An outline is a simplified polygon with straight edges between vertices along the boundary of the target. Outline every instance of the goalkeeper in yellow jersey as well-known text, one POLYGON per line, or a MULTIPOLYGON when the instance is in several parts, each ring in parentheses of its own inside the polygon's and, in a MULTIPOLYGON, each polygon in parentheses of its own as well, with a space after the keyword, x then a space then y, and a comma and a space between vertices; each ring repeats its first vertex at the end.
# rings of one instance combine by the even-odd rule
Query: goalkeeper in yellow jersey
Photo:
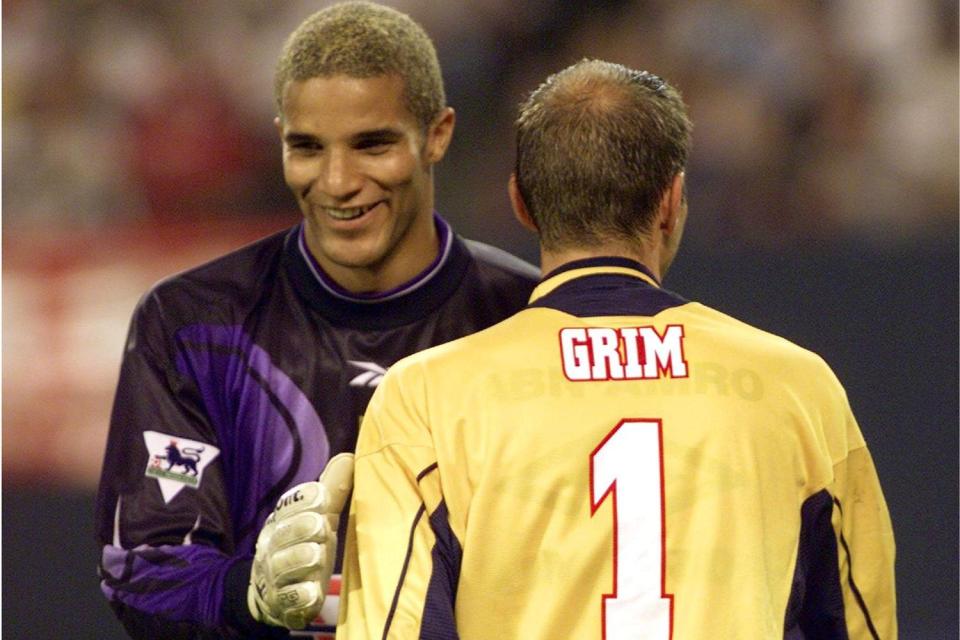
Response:
POLYGON ((870 454, 840 383, 820 356, 662 288, 660 283, 678 248, 687 215, 684 178, 692 128, 679 93, 656 75, 601 61, 584 60, 548 78, 520 108, 516 168, 508 184, 517 217, 540 237, 543 276, 526 309, 489 329, 404 359, 392 367, 373 396, 359 434, 347 540, 338 638, 524 639, 797 639, 896 638, 894 544, 890 520, 870 454))

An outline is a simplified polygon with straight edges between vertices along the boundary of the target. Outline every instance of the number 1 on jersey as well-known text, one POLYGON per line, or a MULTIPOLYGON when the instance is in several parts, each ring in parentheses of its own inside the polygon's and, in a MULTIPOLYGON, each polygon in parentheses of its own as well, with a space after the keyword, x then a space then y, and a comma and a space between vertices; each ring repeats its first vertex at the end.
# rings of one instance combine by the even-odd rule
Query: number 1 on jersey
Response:
POLYGON ((591 476, 591 516, 609 496, 613 515, 613 592, 602 597, 603 636, 604 640, 669 640, 672 636, 672 595, 665 593, 665 519, 663 481, 662 426, 659 420, 646 419, 622 420, 593 451, 590 458, 591 476))

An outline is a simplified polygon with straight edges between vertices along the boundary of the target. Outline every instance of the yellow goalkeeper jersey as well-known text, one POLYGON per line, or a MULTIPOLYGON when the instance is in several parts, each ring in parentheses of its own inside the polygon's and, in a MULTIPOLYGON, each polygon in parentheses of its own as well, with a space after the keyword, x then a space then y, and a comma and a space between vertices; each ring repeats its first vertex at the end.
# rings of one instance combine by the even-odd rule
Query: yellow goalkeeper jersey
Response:
POLYGON ((619 258, 577 261, 550 274, 534 291, 528 308, 487 330, 407 358, 391 368, 370 402, 359 436, 338 633, 340 639, 666 639, 895 638, 894 543, 890 520, 871 458, 840 383, 820 357, 780 338, 662 289, 641 264, 619 258))

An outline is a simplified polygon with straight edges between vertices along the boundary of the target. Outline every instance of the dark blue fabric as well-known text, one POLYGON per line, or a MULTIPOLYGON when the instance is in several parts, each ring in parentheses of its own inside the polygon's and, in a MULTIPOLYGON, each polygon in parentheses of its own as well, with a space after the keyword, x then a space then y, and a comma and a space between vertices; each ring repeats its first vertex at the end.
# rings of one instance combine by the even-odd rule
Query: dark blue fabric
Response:
POLYGON ((458 640, 455 617, 455 606, 462 556, 462 549, 460 544, 449 525, 449 515, 445 502, 441 502, 437 509, 431 514, 429 521, 437 540, 431 552, 433 570, 425 601, 420 636, 421 640, 458 640))
MULTIPOLYGON (((653 316, 667 309, 685 304, 687 300, 676 294, 653 285, 639 277, 618 273, 598 273, 577 278, 561 285, 529 305, 531 307, 550 308, 579 317, 616 316, 653 316)), ((576 269, 594 267, 624 267, 637 270, 656 280, 644 265, 625 258, 606 257, 581 260, 568 263, 548 274, 544 280, 559 274, 576 269)))
POLYGON ((623 257, 613 256, 603 256, 576 260, 565 263, 542 277, 542 281, 547 280, 557 275, 577 269, 597 267, 620 267, 632 269, 642 272, 660 285, 659 279, 655 277, 651 270, 645 265, 635 260, 623 257))
POLYGON ((848 640, 839 568, 837 541, 831 522, 834 503, 831 495, 824 489, 807 499, 801 507, 801 525, 797 559, 791 592, 785 617, 784 640, 848 640))

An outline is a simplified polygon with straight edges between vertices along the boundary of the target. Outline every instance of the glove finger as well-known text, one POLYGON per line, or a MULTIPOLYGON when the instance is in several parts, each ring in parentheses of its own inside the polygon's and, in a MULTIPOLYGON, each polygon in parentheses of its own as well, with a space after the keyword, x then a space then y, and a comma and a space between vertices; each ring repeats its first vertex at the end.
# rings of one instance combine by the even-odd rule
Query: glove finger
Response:
POLYGON ((270 535, 270 541, 271 549, 278 550, 303 542, 310 542, 323 543, 327 541, 331 534, 330 524, 323 515, 313 512, 303 512, 280 521, 270 535))
POLYGON ((319 580, 327 572, 329 561, 327 550, 324 545, 312 543, 302 543, 274 553, 270 559, 270 573, 273 577, 273 585, 277 587, 283 587, 306 580, 319 580))
POLYGON ((353 484, 354 454, 350 453, 342 453, 329 460, 319 479, 319 483, 327 489, 329 501, 325 508, 325 513, 339 514, 343 509, 347 498, 352 488, 353 484))
POLYGON ((272 527, 271 530, 264 529, 258 536, 255 548, 256 554, 267 553, 272 546, 273 532, 272 527))
POLYGON ((291 585, 277 591, 277 604, 279 608, 281 618, 287 627, 293 629, 301 629, 320 614, 323 602, 322 592, 316 582, 306 581, 291 585))
POLYGON ((282 495, 278 501, 272 516, 278 522, 295 514, 307 511, 336 514, 341 512, 352 487, 353 465, 353 453, 340 453, 329 461, 318 481, 302 483, 290 489, 282 495))

